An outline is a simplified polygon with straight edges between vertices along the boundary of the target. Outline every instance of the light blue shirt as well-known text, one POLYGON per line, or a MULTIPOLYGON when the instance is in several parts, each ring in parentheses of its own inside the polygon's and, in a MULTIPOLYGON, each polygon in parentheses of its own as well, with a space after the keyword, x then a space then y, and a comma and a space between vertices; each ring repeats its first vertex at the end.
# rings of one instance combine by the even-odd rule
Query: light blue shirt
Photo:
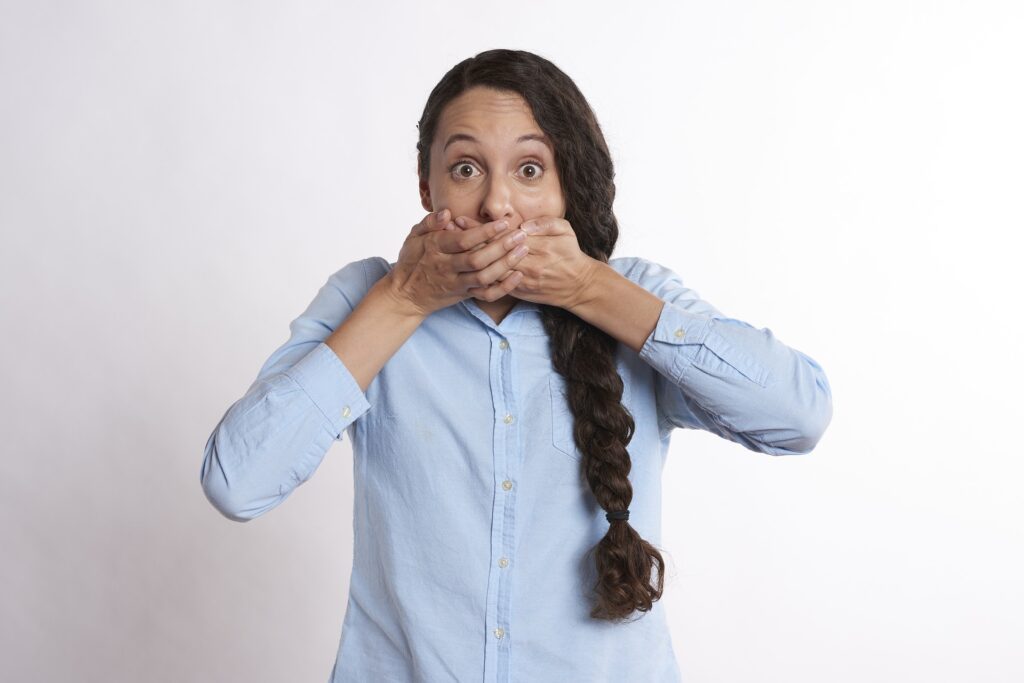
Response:
MULTIPOLYGON (((329 448, 347 433, 354 457, 354 550, 349 597, 331 682, 673 682, 681 680, 662 603, 627 624, 590 619, 587 592, 594 582, 593 559, 584 557, 610 527, 583 479, 562 377, 554 371, 538 304, 520 300, 498 325, 470 297, 428 316, 363 392, 340 358, 324 342, 379 278, 395 265, 380 256, 350 262, 330 277, 303 313, 290 324, 290 338, 267 359, 252 385, 225 413, 206 443, 200 477, 207 499, 227 518, 246 522, 274 508, 312 476, 329 448)), ((772 332, 723 315, 666 267, 636 256, 610 259, 615 270, 665 300, 656 326, 638 354, 620 343, 615 360, 625 385, 623 399, 637 425, 629 447, 633 493, 629 522, 645 540, 661 548, 662 471, 673 428, 704 429, 759 453, 786 455, 810 453, 832 418, 831 390, 823 369, 810 357, 782 343, 772 332)))

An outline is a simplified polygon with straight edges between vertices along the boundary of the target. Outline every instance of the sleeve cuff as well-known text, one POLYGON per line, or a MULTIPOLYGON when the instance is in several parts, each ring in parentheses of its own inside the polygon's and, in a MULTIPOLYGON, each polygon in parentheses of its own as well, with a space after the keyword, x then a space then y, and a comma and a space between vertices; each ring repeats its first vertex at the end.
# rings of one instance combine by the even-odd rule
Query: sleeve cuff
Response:
POLYGON ((369 410, 371 406, 366 396, 351 373, 331 347, 321 341, 314 349, 284 372, 302 388, 325 417, 335 438, 339 438, 344 430, 353 422, 369 410))
POLYGON ((640 357, 657 370, 677 384, 681 383, 683 375, 696 356, 709 333, 712 319, 708 316, 690 312, 680 306, 666 301, 654 329, 645 342, 639 353, 640 357))
POLYGON ((768 368, 749 351, 756 341, 763 338, 762 332, 742 321, 721 317, 717 318, 688 311, 678 304, 665 302, 656 327, 646 341, 639 355, 655 368, 681 386, 689 368, 705 361, 699 355, 701 347, 705 347, 739 374, 762 387, 766 386, 770 376, 768 368))

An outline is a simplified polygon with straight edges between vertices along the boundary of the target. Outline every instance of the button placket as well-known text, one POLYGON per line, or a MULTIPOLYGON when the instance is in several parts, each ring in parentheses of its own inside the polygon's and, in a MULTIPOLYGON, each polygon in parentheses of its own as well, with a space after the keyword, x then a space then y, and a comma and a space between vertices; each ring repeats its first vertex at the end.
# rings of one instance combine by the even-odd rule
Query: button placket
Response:
MULTIPOLYGON (((508 352, 511 347, 510 340, 501 337, 499 332, 493 339, 492 369, 491 386, 499 389, 494 396, 500 396, 501 402, 496 408, 495 418, 500 420, 499 424, 516 431, 496 430, 495 434, 502 457, 495 460, 495 466, 506 475, 501 481, 501 488, 507 495, 497 500, 495 511, 501 515, 493 520, 494 548, 497 556, 492 558, 492 572, 499 572, 491 577, 496 593, 496 611, 490 619, 497 655, 494 665, 499 673, 507 666, 509 633, 506 629, 508 625, 511 575, 504 573, 511 568, 511 554, 514 548, 515 504, 513 478, 521 455, 518 425, 518 400, 513 377, 515 372, 515 358, 508 352)), ((491 681, 491 676, 485 672, 487 679, 491 681)))

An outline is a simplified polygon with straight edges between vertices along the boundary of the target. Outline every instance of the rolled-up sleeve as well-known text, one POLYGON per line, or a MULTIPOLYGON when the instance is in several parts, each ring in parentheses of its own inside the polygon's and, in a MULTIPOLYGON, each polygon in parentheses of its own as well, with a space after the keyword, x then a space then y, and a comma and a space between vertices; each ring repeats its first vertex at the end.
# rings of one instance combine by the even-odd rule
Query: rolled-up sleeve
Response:
POLYGON ((759 452, 775 455, 805 454, 814 449, 832 419, 831 389, 823 368, 810 356, 783 343, 767 328, 758 328, 741 320, 725 316, 684 284, 678 273, 647 259, 639 259, 626 275, 664 301, 658 321, 640 351, 640 357, 655 370, 655 389, 660 423, 663 431, 676 427, 706 430, 759 452))
POLYGON ((237 521, 248 521, 279 505, 294 489, 312 476, 330 447, 359 418, 371 408, 367 397, 339 356, 324 341, 351 312, 368 289, 364 261, 354 261, 330 276, 304 312, 290 324, 290 338, 271 354, 244 395, 228 408, 207 439, 199 479, 208 501, 227 518, 237 521))

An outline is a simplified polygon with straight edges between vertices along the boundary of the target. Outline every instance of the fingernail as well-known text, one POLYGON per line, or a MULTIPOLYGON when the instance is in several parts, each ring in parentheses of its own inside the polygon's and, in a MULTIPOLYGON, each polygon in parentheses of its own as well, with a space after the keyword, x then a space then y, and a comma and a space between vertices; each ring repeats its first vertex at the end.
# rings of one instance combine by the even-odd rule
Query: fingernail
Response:
POLYGON ((536 223, 532 221, 527 221, 521 224, 520 228, 530 235, 534 233, 539 229, 536 223))
POLYGON ((455 220, 455 223, 460 227, 466 228, 465 218, 461 216, 455 220))
POLYGON ((445 221, 447 217, 446 213, 448 209, 443 209, 437 213, 437 218, 439 222, 443 222, 445 221))
POLYGON ((509 223, 505 220, 501 220, 503 221, 499 221, 496 225, 496 228, 499 232, 508 228, 509 223))
POLYGON ((515 249, 512 253, 513 257, 519 258, 527 253, 528 249, 527 245, 521 245, 515 249))

